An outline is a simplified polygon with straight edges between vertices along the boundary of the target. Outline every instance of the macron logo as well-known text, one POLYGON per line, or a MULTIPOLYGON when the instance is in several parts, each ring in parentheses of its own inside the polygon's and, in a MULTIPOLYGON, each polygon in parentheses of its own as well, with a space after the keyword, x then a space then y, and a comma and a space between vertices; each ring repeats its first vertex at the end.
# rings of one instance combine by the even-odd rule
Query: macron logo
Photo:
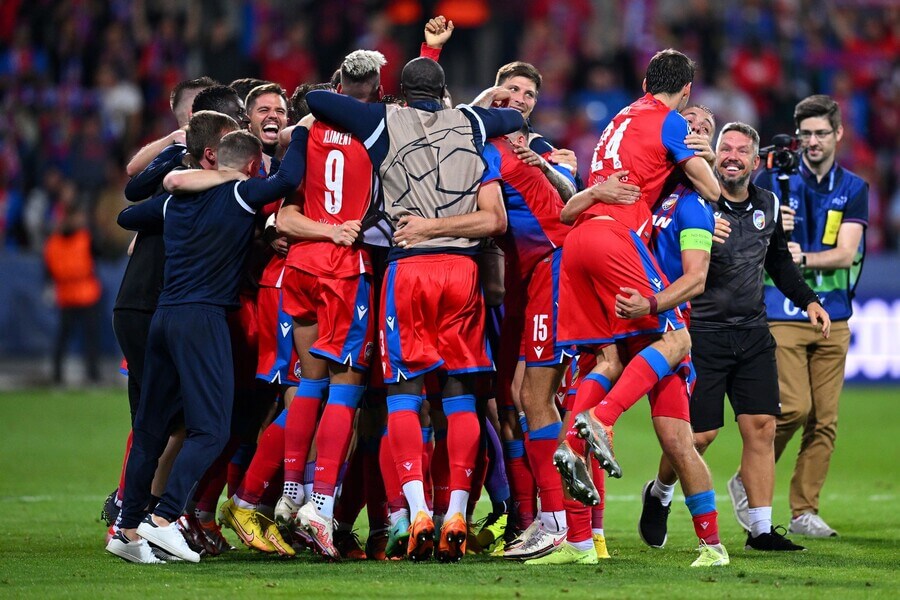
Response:
POLYGON ((465 469, 465 472, 467 477, 471 477, 473 470, 471 469, 465 469))
POLYGON ((657 289, 657 290, 661 290, 662 288, 662 284, 660 279, 658 278, 651 278, 651 281, 653 284, 657 289))
POLYGON ((289 322, 283 322, 285 323, 280 323, 281 332, 283 337, 287 337, 291 331, 291 323, 289 322))
POLYGON ((356 307, 359 320, 362 320, 367 313, 368 309, 365 305, 359 305, 356 307))
POLYGON ((535 353, 539 359, 541 358, 544 350, 544 346, 535 346, 534 349, 535 353))
POLYGON ((406 463, 402 463, 402 466, 408 471, 410 471, 413 464, 410 462, 404 462, 406 463))
POLYGON ((386 319, 387 324, 389 328, 393 331, 394 329, 395 317, 388 316, 386 319))
POLYGON ((709 524, 709 523, 704 521, 700 524, 702 529, 705 530, 708 528, 709 524))

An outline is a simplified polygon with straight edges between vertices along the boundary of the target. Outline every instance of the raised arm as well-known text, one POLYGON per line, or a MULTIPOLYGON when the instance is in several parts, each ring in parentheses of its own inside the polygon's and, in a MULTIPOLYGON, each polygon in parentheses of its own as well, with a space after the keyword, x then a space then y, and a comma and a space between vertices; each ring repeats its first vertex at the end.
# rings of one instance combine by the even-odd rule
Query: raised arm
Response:
POLYGON ((264 179, 247 179, 238 184, 236 191, 251 208, 259 208, 268 203, 283 197, 298 187, 305 173, 306 148, 309 131, 306 127, 298 126, 292 131, 291 141, 277 171, 264 179))
POLYGON ((149 198, 155 194, 162 183, 165 176, 175 169, 182 166, 186 149, 180 145, 172 145, 167 147, 155 157, 145 169, 130 179, 125 188, 125 196, 129 201, 136 202, 149 198))
POLYGON ((130 177, 134 177, 149 166, 153 160, 166 148, 171 145, 177 144, 183 146, 185 143, 186 134, 184 129, 177 129, 168 135, 149 143, 140 149, 129 162, 126 166, 126 174, 130 177))
POLYGON ((693 156, 682 163, 681 166, 694 188, 700 196, 708 200, 717 200, 721 194, 721 190, 718 182, 708 162, 700 156, 693 156))
POLYGON ((198 193, 231 181, 247 179, 247 175, 234 169, 211 170, 197 169, 188 169, 169 172, 163 180, 163 185, 166 191, 175 194, 198 193))

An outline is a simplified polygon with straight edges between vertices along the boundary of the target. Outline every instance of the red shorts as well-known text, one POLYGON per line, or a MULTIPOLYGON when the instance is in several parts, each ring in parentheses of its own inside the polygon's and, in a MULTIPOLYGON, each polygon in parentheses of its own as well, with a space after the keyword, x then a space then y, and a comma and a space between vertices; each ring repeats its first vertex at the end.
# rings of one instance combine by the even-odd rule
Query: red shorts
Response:
POLYGON ((485 311, 476 262, 469 256, 446 254, 411 256, 392 262, 388 267, 382 289, 379 337, 380 341, 384 379, 387 384, 413 378, 440 367, 450 374, 491 371, 493 367, 484 331, 485 311))
POLYGON ((257 311, 259 348, 256 377, 267 382, 292 386, 297 386, 300 378, 299 360, 293 342, 293 322, 291 316, 284 312, 282 306, 282 289, 273 287, 260 287, 257 296, 257 311))
POLYGON ((609 344, 616 340, 634 336, 656 334, 685 327, 678 308, 634 319, 620 319, 615 314, 615 297, 623 286, 635 289, 643 296, 650 296, 662 290, 668 283, 648 249, 634 232, 614 220, 592 219, 575 227, 565 241, 560 279, 559 322, 559 341, 563 343, 593 346, 609 344))
POLYGON ((369 366, 374 348, 374 327, 371 313, 372 294, 368 275, 341 279, 319 277, 292 267, 287 266, 283 281, 283 311, 297 320, 317 322, 318 328, 318 337, 309 350, 310 354, 363 370, 369 366))
POLYGON ((559 344, 558 339, 559 303, 559 284, 562 249, 558 248, 549 256, 537 263, 528 282, 525 294, 524 323, 519 354, 525 361, 527 366, 548 366, 560 364, 575 354, 574 347, 570 344, 559 344))
MULTIPOLYGON (((650 403, 652 417, 670 417, 690 422, 690 414, 689 403, 691 391, 695 378, 692 361, 689 354, 676 367, 673 373, 668 374, 651 389, 648 395, 650 403)), ((634 356, 653 341, 651 338, 630 338, 626 343, 619 346, 620 358, 625 365, 634 356)))

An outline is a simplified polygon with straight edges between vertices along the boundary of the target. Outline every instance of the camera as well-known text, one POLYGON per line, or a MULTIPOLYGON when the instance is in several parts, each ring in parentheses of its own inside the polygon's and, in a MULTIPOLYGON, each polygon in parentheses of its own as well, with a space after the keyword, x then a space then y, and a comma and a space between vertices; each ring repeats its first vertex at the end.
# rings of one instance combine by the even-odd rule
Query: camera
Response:
POLYGON ((778 134, 773 137, 771 146, 760 148, 759 152, 760 158, 764 160, 765 168, 769 170, 774 170, 781 174, 789 174, 796 173, 799 167, 800 161, 799 155, 797 151, 799 147, 799 139, 786 134, 778 134))

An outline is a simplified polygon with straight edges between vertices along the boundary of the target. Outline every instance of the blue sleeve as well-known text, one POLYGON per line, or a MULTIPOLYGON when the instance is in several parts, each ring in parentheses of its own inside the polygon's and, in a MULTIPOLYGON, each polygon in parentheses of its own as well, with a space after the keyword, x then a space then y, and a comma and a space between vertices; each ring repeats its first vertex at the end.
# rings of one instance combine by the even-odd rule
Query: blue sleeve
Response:
POLYGON ((524 120, 521 114, 517 110, 506 108, 494 108, 486 109, 478 107, 468 107, 473 112, 471 113, 466 112, 472 119, 471 114, 474 113, 480 121, 480 126, 482 129, 485 140, 514 132, 522 128, 524 124, 524 120))
POLYGON ((679 200, 676 210, 676 217, 677 229, 679 232, 689 229, 703 229, 713 234, 715 225, 713 213, 711 206, 694 192, 689 195, 679 200))
POLYGON ((118 215, 117 222, 119 226, 127 230, 150 232, 161 232, 163 229, 165 206, 172 195, 166 193, 154 197, 144 202, 127 207, 118 215))
POLYGON ((661 133, 661 141, 664 146, 672 156, 676 164, 695 156, 694 151, 688 148, 684 143, 684 139, 690 132, 689 126, 684 118, 676 111, 671 111, 666 117, 663 123, 661 133))
POLYGON ((865 226, 868 224, 868 197, 869 185, 864 181, 860 179, 853 183, 859 184, 854 186, 853 192, 848 200, 844 213, 843 222, 854 222, 859 223, 865 226))
POLYGON ((253 209, 257 209, 268 203, 284 196, 298 187, 305 173, 306 145, 308 137, 308 130, 304 127, 297 127, 292 132, 291 141, 277 171, 265 179, 255 178, 242 181, 237 185, 236 191, 244 201, 253 209))
POLYGON ((484 146, 483 155, 486 165, 485 172, 481 182, 482 184, 501 179, 501 170, 502 158, 499 152, 493 142, 489 142, 484 146))
POLYGON ((388 153, 388 136, 386 124, 386 105, 379 103, 366 103, 347 96, 323 90, 315 90, 307 93, 306 100, 315 118, 340 127, 349 132, 363 143, 369 154, 376 171, 388 153))
POLYGON ((186 152, 186 147, 180 144, 172 144, 164 149, 143 171, 130 179, 125 188, 125 196, 129 201, 136 202, 151 197, 156 193, 164 178, 169 172, 182 165, 182 160, 186 152))

